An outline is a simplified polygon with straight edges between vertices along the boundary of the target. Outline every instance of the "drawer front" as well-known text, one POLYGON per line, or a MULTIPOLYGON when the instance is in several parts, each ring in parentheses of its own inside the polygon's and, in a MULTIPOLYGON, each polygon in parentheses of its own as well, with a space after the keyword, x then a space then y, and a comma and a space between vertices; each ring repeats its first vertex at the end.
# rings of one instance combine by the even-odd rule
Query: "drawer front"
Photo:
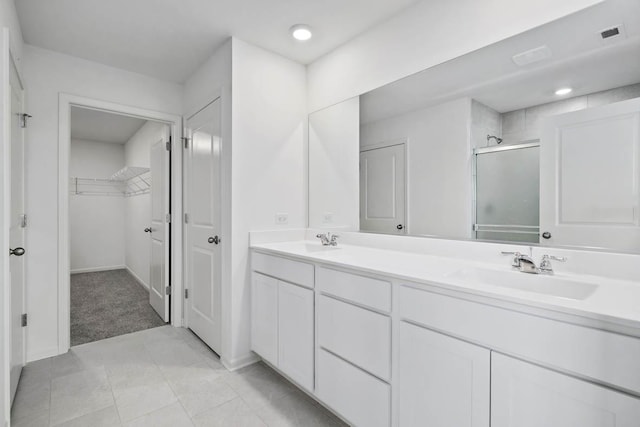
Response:
POLYGON ((318 342, 320 346, 327 349, 352 363, 385 380, 390 381, 391 359, 391 318, 326 296, 320 295, 318 301, 318 342))
POLYGON ((314 288, 314 266, 303 262, 295 261, 276 256, 268 255, 257 252, 252 252, 252 270, 309 288, 314 288))
POLYGON ((388 313, 391 311, 391 282, 338 271, 326 268, 319 267, 316 272, 316 277, 318 289, 324 293, 328 294, 388 313))
POLYGON ((539 364, 550 366, 610 384, 640 394, 640 370, 637 365, 640 358, 640 339, 549 319, 460 299, 402 285, 399 289, 399 313, 401 318, 420 323, 439 331, 476 342, 498 351, 535 361, 539 364))
POLYGON ((316 387, 318 398, 346 419, 352 426, 381 427, 386 427, 390 425, 390 386, 370 375, 320 348, 318 355, 316 387))

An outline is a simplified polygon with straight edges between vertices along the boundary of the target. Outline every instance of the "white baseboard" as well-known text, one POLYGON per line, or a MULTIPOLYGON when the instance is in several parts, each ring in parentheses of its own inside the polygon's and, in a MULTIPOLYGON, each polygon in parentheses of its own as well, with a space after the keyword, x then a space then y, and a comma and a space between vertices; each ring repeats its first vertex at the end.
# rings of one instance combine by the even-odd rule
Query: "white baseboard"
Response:
POLYGON ((70 274, 77 274, 82 273, 97 272, 115 270, 124 269, 127 267, 124 265, 117 265, 115 266, 94 267, 86 268, 74 269, 70 271, 70 274))
POLYGON ((231 360, 221 357, 221 362, 225 368, 232 372, 255 363, 262 359, 255 354, 253 352, 238 358, 231 360))
POLYGON ((55 347, 51 347, 47 349, 41 350, 35 353, 29 354, 26 355, 26 362, 28 363, 55 356, 59 355, 59 349, 56 345, 55 347))
POLYGON ((131 269, 127 266, 123 267, 135 278, 138 283, 146 289, 149 290, 150 288, 150 286, 145 282, 131 269))

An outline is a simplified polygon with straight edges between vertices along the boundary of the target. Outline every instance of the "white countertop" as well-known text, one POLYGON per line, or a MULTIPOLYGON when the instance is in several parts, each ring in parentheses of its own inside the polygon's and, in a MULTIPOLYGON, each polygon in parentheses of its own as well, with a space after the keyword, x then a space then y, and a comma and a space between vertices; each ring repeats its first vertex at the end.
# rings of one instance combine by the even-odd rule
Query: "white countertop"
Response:
POLYGON ((640 283, 600 276, 556 273, 554 278, 598 286, 594 292, 584 299, 573 299, 519 289, 517 285, 519 281, 547 280, 545 275, 531 275, 511 270, 509 260, 505 258, 503 264, 469 261, 459 258, 437 256, 343 244, 339 244, 337 248, 323 249, 318 241, 289 241, 287 242, 251 244, 251 248, 263 252, 277 254, 326 265, 352 269, 455 292, 464 294, 465 298, 476 299, 508 308, 531 312, 570 322, 640 337, 640 283), (502 272, 513 276, 514 286, 497 286, 462 278, 457 272, 471 269, 493 272, 502 272))

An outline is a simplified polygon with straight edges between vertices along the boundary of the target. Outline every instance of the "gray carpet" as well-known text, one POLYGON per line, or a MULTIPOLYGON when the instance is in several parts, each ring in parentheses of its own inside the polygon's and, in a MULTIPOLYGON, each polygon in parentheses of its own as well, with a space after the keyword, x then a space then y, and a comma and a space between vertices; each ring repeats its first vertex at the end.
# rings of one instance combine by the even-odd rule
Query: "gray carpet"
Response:
POLYGON ((72 346, 160 326, 165 324, 149 304, 149 293, 130 273, 123 269, 100 272, 84 273, 71 275, 71 342, 72 346))

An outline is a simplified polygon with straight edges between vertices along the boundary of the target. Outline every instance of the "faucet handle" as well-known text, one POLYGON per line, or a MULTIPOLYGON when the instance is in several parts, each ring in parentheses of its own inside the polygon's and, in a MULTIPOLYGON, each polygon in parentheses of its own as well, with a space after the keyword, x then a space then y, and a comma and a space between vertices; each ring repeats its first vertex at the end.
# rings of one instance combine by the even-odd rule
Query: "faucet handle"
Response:
POLYGON ((540 263, 540 271, 549 274, 553 274, 553 270, 551 262, 551 260, 553 260, 561 262, 566 262, 567 258, 565 257, 561 257, 550 255, 544 254, 540 263))
POLYGON ((520 268, 521 266, 521 258, 522 254, 519 252, 505 251, 501 251, 502 256, 503 255, 513 255, 514 257, 512 263, 512 267, 520 268))

